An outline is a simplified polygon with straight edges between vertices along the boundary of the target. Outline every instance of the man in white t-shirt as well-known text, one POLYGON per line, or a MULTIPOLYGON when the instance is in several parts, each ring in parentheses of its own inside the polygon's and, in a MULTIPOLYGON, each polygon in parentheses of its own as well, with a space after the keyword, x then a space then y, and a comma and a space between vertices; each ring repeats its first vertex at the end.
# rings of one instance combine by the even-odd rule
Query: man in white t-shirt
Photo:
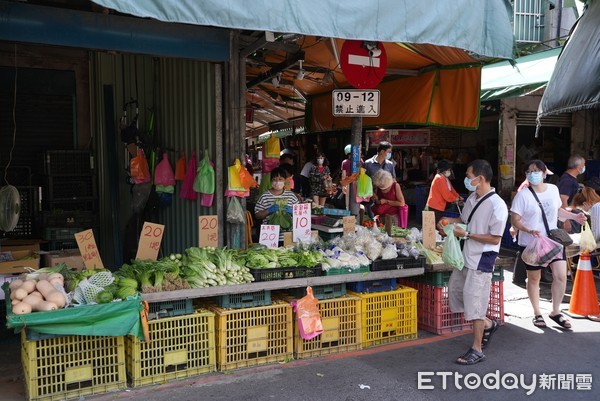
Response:
POLYGON ((483 350, 489 343, 493 334, 497 330, 499 323, 486 317, 490 296, 492 275, 508 216, 508 209, 504 200, 500 198, 490 184, 493 172, 489 162, 480 159, 472 162, 467 169, 464 181, 466 189, 472 192, 465 202, 460 218, 444 218, 450 222, 467 224, 466 230, 456 225, 453 231, 454 235, 465 240, 463 251, 465 262, 463 270, 453 270, 448 285, 450 308, 453 313, 464 312, 464 319, 473 323, 473 342, 468 351, 456 360, 457 364, 470 365, 486 360, 483 350))

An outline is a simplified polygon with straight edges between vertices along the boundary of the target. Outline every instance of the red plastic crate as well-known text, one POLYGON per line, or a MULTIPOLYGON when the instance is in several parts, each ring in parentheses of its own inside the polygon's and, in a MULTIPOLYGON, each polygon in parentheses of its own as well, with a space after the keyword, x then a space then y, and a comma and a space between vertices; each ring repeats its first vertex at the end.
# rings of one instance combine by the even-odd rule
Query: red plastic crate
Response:
MULTIPOLYGON (((423 330, 437 334, 443 334, 472 329, 472 324, 464 320, 464 313, 452 313, 449 306, 448 287, 438 287, 403 279, 401 283, 418 290, 417 301, 417 313, 418 327, 423 330)), ((498 321, 500 325, 504 325, 504 306, 503 281, 492 281, 491 286, 490 299, 488 309, 487 317, 498 321)))

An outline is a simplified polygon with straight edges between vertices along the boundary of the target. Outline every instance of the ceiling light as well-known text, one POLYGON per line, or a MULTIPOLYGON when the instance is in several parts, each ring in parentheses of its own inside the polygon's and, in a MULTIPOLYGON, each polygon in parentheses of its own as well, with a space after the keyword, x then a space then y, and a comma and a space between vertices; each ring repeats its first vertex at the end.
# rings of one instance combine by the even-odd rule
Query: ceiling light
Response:
POLYGON ((296 76, 296 79, 299 80, 303 80, 304 78, 305 72, 303 68, 303 60, 299 60, 299 66, 300 68, 296 76))

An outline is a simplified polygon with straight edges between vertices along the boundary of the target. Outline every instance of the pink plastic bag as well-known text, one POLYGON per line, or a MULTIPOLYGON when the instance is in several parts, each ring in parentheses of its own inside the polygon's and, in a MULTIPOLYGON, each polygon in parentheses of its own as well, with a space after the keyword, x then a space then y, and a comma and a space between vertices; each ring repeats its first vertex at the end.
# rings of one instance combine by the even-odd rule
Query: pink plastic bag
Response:
POLYGON ((399 227, 403 228, 407 228, 408 222, 408 211, 409 213, 408 205, 404 204, 406 205, 399 207, 398 218, 399 227))
POLYGON ((304 340, 309 340, 323 333, 323 328, 320 313, 317 306, 318 300, 313 295, 312 289, 309 285, 306 289, 307 295, 296 301, 292 301, 291 303, 297 315, 298 326, 300 335, 304 340))
POLYGON ((168 156, 165 151, 161 160, 156 167, 155 172, 155 177, 154 181, 155 185, 171 186, 175 184, 175 175, 173 170, 169 162, 168 156))
POLYGON ((533 266, 548 266, 553 260, 562 258, 563 249, 563 245, 552 240, 547 237, 542 236, 540 237, 534 237, 522 252, 521 257, 526 264, 533 266))
POLYGON ((183 179, 183 184, 179 195, 181 199, 197 200, 198 193, 194 191, 193 186, 194 180, 196 176, 196 169, 197 165, 196 156, 196 152, 194 151, 188 162, 184 180, 183 179))

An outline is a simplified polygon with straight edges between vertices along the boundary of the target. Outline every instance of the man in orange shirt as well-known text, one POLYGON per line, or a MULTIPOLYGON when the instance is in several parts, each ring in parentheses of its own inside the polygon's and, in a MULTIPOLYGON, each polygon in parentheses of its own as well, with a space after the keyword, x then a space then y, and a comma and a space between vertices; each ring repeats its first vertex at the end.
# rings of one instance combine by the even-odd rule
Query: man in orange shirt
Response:
POLYGON ((437 165, 437 172, 431 184, 428 198, 426 204, 429 210, 434 211, 436 221, 439 221, 443 217, 443 213, 446 208, 447 203, 452 203, 457 201, 461 198, 453 187, 449 179, 452 174, 452 165, 446 160, 440 160, 437 165))

